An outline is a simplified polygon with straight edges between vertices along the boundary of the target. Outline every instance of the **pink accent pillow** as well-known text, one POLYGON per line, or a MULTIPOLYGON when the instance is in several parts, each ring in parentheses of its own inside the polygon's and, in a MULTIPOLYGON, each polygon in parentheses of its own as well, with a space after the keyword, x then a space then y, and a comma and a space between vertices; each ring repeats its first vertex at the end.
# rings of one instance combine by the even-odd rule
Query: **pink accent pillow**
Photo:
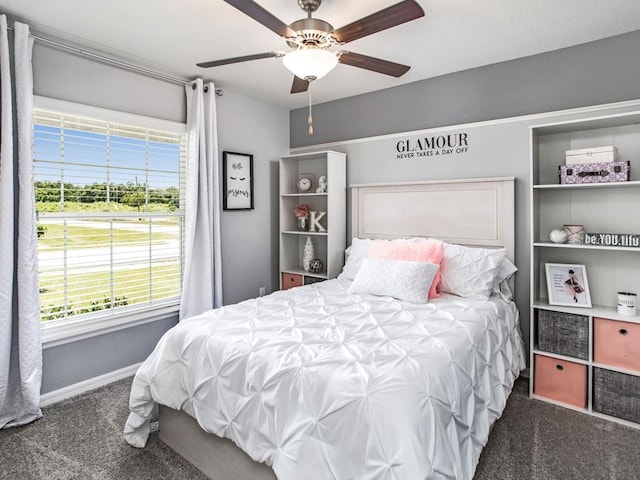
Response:
POLYGON ((382 240, 376 240, 372 241, 367 253, 367 258, 424 262, 435 264, 438 266, 435 276, 428 293, 428 299, 439 298, 437 290, 440 280, 440 266, 442 262, 444 254, 444 245, 442 241, 434 239, 416 239, 406 240, 401 239, 392 241, 382 240))

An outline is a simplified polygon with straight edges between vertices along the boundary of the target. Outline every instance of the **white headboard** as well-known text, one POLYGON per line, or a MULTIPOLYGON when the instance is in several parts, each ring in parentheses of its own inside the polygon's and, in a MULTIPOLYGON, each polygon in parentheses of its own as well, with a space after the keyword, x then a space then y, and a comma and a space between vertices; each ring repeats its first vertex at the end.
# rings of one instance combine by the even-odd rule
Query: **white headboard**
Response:
POLYGON ((351 185, 352 195, 352 235, 361 238, 382 238, 427 237, 437 238, 447 242, 473 246, 506 247, 508 259, 514 260, 514 177, 490 178, 355 185, 351 185))

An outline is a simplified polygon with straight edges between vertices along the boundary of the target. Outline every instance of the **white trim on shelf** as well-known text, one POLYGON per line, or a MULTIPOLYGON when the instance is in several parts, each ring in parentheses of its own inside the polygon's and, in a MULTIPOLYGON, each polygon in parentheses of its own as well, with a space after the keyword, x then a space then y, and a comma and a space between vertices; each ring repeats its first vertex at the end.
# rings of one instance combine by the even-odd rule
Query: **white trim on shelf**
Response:
POLYGON ((607 246, 596 245, 574 244, 560 244, 549 242, 536 242, 532 245, 535 247, 552 248, 582 249, 591 250, 625 251, 631 251, 640 252, 640 248, 636 247, 629 247, 607 246))
MULTIPOLYGON (((545 135, 563 133, 567 133, 604 128, 625 126, 640 120, 640 111, 636 110, 629 111, 610 113, 598 116, 575 119, 561 120, 543 124, 531 125, 529 129, 536 130, 536 135, 545 135), (639 117, 636 119, 629 119, 633 116, 639 117)), ((638 104, 638 100, 634 100, 610 104, 611 109, 616 109, 620 106, 633 106, 638 104)), ((609 110, 606 103, 604 105, 584 107, 587 112, 592 111, 609 110)), ((571 112, 575 110, 566 110, 563 112, 571 112)))
POLYGON ((283 234, 303 235, 320 236, 328 236, 328 232, 327 231, 321 232, 303 231, 293 230, 284 230, 280 232, 283 234))
POLYGON ((573 405, 555 400, 554 399, 537 394, 531 394, 531 398, 549 403, 566 408, 579 412, 584 413, 590 413, 588 408, 584 406, 584 408, 573 405))
POLYGON ((289 274, 300 275, 306 277, 312 277, 322 279, 328 279, 328 276, 326 272, 322 273, 314 273, 306 271, 298 267, 298 268, 280 268, 280 274, 289 274))
POLYGON ((565 355, 541 350, 535 347, 531 352, 535 355, 545 356, 551 358, 583 365, 589 365, 589 360, 582 359, 565 355))
POLYGON ((640 429, 640 424, 633 422, 620 418, 602 413, 594 410, 591 410, 589 413, 594 416, 605 420, 612 421, 626 426, 631 428, 640 429))
POLYGON ((618 314, 617 307, 612 306, 594 305, 590 308, 578 307, 571 307, 548 304, 545 300, 539 299, 532 304, 531 308, 538 309, 551 310, 579 315, 604 318, 612 320, 621 321, 631 323, 640 323, 640 316, 627 316, 618 314))
POLYGON ((40 403, 40 407, 45 407, 79 395, 86 392, 90 391, 131 376, 135 374, 142 363, 138 363, 124 368, 95 377, 52 391, 41 395, 40 403))
POLYGON ((627 188, 640 186, 640 181, 635 180, 631 181, 615 182, 593 183, 571 184, 536 184, 532 186, 534 190, 559 190, 566 189, 573 190, 599 188, 627 188))
POLYGON ((624 374, 636 376, 636 377, 640 375, 640 372, 629 369, 627 369, 620 367, 613 366, 608 364, 604 364, 593 361, 592 364, 594 368, 598 368, 624 374))

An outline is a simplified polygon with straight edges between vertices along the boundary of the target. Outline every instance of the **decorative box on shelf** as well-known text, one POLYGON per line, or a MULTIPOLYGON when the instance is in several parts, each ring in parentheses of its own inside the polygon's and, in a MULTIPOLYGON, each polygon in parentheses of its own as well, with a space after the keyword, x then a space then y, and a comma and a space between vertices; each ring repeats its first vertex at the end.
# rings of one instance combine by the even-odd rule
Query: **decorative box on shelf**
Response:
POLYGON ((299 274, 286 273, 282 273, 282 280, 281 278, 282 285, 282 289, 287 289, 300 286, 304 284, 303 276, 299 274))
POLYGON ((630 180, 630 161, 621 161, 619 162, 607 162, 586 164, 566 165, 559 166, 559 176, 560 184, 575 184, 598 183, 625 182, 630 180))
POLYGON ((577 407, 583 409, 587 407, 587 365, 537 354, 534 357, 534 367, 537 372, 534 378, 533 390, 535 394, 552 400, 577 407))
POLYGON ((593 368, 593 411, 636 423, 640 423, 640 377, 638 376, 610 370, 602 368, 593 368))
POLYGON ((569 165, 588 164, 614 162, 617 161, 617 148, 613 146, 606 146, 600 147, 582 149, 568 150, 565 153, 565 164, 569 165))
POLYGON ((612 320, 607 318, 595 317, 593 320, 593 358, 596 363, 622 369, 629 371, 640 373, 640 353, 638 350, 638 345, 640 341, 640 323, 616 320, 612 320))
POLYGON ((573 357, 585 360, 589 358, 589 319, 587 316, 561 312, 550 310, 538 310, 538 348, 544 351, 573 357))

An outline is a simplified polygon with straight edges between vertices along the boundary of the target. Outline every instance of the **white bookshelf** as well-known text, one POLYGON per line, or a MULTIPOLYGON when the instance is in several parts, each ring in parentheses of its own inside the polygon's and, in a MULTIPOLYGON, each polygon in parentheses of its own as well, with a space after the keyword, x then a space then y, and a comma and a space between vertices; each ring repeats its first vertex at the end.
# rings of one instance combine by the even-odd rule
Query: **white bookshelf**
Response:
MULTIPOLYGON (((640 369, 596 361, 598 349, 610 339, 596 336, 596 323, 604 321, 619 321, 621 335, 628 335, 629 342, 640 345, 640 338, 631 338, 639 333, 640 316, 631 317, 617 314, 616 291, 640 292, 640 248, 561 244, 549 242, 549 232, 566 224, 584 225, 586 233, 615 233, 640 234, 640 111, 621 114, 531 127, 531 224, 530 255, 531 266, 530 397, 560 405, 631 426, 640 427, 640 420, 629 421, 614 414, 603 414, 596 405, 608 402, 612 395, 625 395, 623 402, 640 413, 640 369), (569 185, 559 183, 558 168, 565 163, 565 150, 598 147, 612 144, 618 148, 619 161, 631 160, 631 177, 629 182, 569 185), (582 316, 588 328, 588 350, 586 360, 541 348, 538 339, 544 324, 538 317, 545 312, 582 316), (536 371, 536 357, 546 357, 558 361, 559 372, 563 361, 582 366, 586 380, 584 408, 558 402, 554 395, 541 395, 536 390, 536 384, 544 385, 543 373, 536 371), (545 269, 547 263, 586 265, 592 308, 550 305, 547 291, 545 269), (627 393, 622 394, 613 387, 611 391, 603 390, 602 384, 596 389, 596 370, 627 376, 633 386, 627 393), (599 389, 600 400, 595 400, 599 389)), ((640 360, 640 346, 622 360, 633 366, 640 360)), ((544 370, 544 375, 554 375, 553 371, 544 370)))
POLYGON ((336 277, 340 272, 344 263, 344 253, 346 246, 346 154, 332 151, 320 151, 281 157, 279 164, 279 215, 280 235, 279 258, 280 288, 287 288, 283 278, 291 281, 293 275, 297 285, 336 277), (326 213, 319 223, 327 230, 323 232, 302 231, 297 229, 297 220, 293 212, 299 203, 305 203, 313 210, 326 213), (311 237, 315 250, 315 257, 321 259, 324 265, 323 271, 318 273, 307 272, 302 269, 303 250, 307 237, 311 237), (296 182, 301 174, 311 175, 314 181, 310 192, 298 192, 296 182), (326 176, 328 185, 326 193, 315 193, 320 176, 326 176))

